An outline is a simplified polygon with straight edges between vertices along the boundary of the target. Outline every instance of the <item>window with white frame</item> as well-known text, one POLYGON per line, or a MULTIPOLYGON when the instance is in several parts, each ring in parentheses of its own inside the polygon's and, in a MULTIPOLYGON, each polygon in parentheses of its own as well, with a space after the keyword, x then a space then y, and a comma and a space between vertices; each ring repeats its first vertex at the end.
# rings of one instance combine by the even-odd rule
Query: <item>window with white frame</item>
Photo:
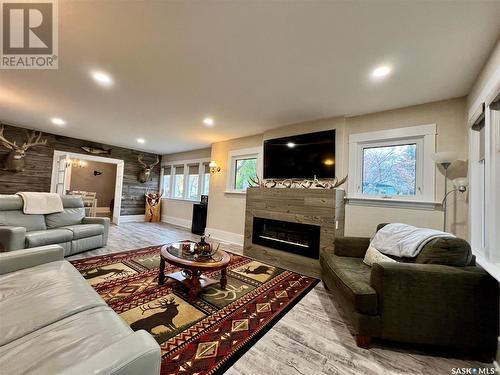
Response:
POLYGON ((412 127, 354 134, 349 137, 349 179, 348 196, 353 202, 390 200, 394 202, 408 202, 433 204, 435 200, 434 192, 435 166, 432 155, 435 151, 436 126, 432 124, 412 127))
POLYGON ((194 201, 199 201, 202 195, 208 195, 209 187, 209 177, 210 173, 209 164, 209 159, 196 159, 198 160, 178 161, 163 164, 161 177, 163 196, 165 198, 194 201))
POLYGON ((172 197, 175 198, 180 199, 184 198, 184 180, 185 182, 184 170, 186 170, 185 166, 181 165, 183 166, 174 166, 173 190, 173 194, 172 197))
POLYGON ((165 197, 170 197, 171 195, 171 179, 172 167, 168 166, 163 168, 163 175, 162 179, 163 195, 165 197))
POLYGON ((247 188, 253 185, 251 180, 257 177, 261 178, 262 164, 262 148, 256 147, 230 151, 229 154, 227 180, 227 188, 226 192, 231 193, 245 193, 247 188))
POLYGON ((209 193, 210 175, 211 175, 210 171, 209 164, 208 162, 202 164, 203 176, 203 182, 202 195, 208 195, 209 193))
POLYGON ((471 116, 470 121, 471 126, 469 134, 469 152, 470 156, 469 163, 470 182, 469 189, 469 209, 470 239, 473 251, 477 257, 478 263, 500 281, 500 251, 497 245, 500 237, 500 201, 498 194, 500 183, 500 96, 498 92, 490 96, 490 100, 480 105, 478 110, 471 116))

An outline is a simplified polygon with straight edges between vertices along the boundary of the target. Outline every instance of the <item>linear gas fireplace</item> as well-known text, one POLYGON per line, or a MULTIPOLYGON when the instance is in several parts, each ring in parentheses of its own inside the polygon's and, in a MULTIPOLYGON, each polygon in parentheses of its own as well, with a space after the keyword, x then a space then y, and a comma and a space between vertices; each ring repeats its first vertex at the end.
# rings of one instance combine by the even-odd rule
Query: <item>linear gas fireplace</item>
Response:
POLYGON ((253 224, 252 243, 305 256, 317 259, 319 258, 320 238, 320 226, 262 218, 258 217, 253 217, 253 224))

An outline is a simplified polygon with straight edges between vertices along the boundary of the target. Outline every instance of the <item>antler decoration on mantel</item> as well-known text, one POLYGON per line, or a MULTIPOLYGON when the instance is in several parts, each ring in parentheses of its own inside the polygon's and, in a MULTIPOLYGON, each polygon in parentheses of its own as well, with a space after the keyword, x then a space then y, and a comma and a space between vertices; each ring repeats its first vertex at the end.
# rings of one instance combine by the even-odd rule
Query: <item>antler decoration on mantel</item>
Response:
POLYGON ((311 180, 306 179, 302 180, 295 180, 291 179, 277 180, 274 179, 262 180, 257 176, 249 179, 252 185, 259 187, 270 188, 293 188, 316 189, 333 189, 338 187, 342 185, 346 182, 348 175, 341 179, 335 178, 333 180, 329 180, 321 181, 317 179, 311 180))
POLYGON ((24 160, 27 150, 32 147, 47 145, 48 138, 42 139, 42 132, 31 131, 26 133, 26 141, 20 146, 14 141, 10 141, 5 138, 4 133, 5 126, 0 124, 0 145, 10 150, 4 162, 3 169, 4 170, 17 173, 24 171, 25 164, 25 160, 24 160))
POLYGON ((151 173, 155 165, 156 166, 160 161, 159 157, 160 156, 156 155, 156 159, 154 163, 147 165, 143 160, 144 156, 145 155, 141 154, 138 157, 138 161, 142 166, 142 170, 139 172, 138 177, 139 182, 144 183, 145 183, 150 180, 151 173))

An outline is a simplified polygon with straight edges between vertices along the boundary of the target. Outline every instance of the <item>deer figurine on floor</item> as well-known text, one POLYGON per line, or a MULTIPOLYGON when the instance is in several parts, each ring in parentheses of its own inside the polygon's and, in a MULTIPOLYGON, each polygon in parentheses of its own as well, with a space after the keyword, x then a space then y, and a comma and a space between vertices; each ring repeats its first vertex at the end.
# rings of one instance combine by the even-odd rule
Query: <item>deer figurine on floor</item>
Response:
POLYGON ((5 138, 4 134, 4 125, 0 125, 0 144, 6 148, 10 151, 5 160, 3 166, 3 170, 13 172, 15 173, 24 171, 25 163, 25 158, 26 152, 30 147, 34 147, 48 144, 47 143, 47 139, 41 139, 43 133, 34 131, 30 132, 27 132, 26 140, 22 146, 17 145, 15 141, 10 141, 5 138))
POLYGON ((159 162, 160 161, 158 156, 156 156, 156 161, 148 166, 143 160, 144 156, 145 155, 141 154, 138 157, 138 161, 142 166, 142 170, 139 172, 138 177, 139 182, 144 183, 145 183, 150 180, 152 170, 159 162))

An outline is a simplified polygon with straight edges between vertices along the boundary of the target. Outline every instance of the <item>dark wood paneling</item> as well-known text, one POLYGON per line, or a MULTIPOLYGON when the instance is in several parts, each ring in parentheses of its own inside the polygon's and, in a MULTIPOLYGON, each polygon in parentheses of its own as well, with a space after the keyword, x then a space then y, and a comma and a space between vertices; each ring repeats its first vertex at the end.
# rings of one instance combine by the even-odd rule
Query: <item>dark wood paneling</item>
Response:
MULTIPOLYGON (((111 149, 110 155, 96 155, 124 160, 124 172, 121 211, 121 215, 136 215, 145 213, 145 195, 147 191, 158 191, 160 170, 159 165, 155 166, 149 182, 142 184, 137 180, 137 176, 141 169, 141 165, 137 160, 138 155, 142 153, 134 150, 51 134, 45 132, 43 136, 47 138, 48 142, 46 146, 40 146, 29 149, 25 158, 25 172, 14 173, 0 170, 0 194, 11 194, 21 191, 37 191, 46 192, 50 191, 51 176, 54 150, 86 154, 80 147, 84 146, 111 149)), ((6 125, 4 134, 7 139, 14 140, 20 145, 25 141, 26 129, 6 125)), ((9 151, 0 145, 0 160, 3 166, 3 161, 9 151)), ((145 153, 144 162, 153 163, 157 155, 145 153)))

